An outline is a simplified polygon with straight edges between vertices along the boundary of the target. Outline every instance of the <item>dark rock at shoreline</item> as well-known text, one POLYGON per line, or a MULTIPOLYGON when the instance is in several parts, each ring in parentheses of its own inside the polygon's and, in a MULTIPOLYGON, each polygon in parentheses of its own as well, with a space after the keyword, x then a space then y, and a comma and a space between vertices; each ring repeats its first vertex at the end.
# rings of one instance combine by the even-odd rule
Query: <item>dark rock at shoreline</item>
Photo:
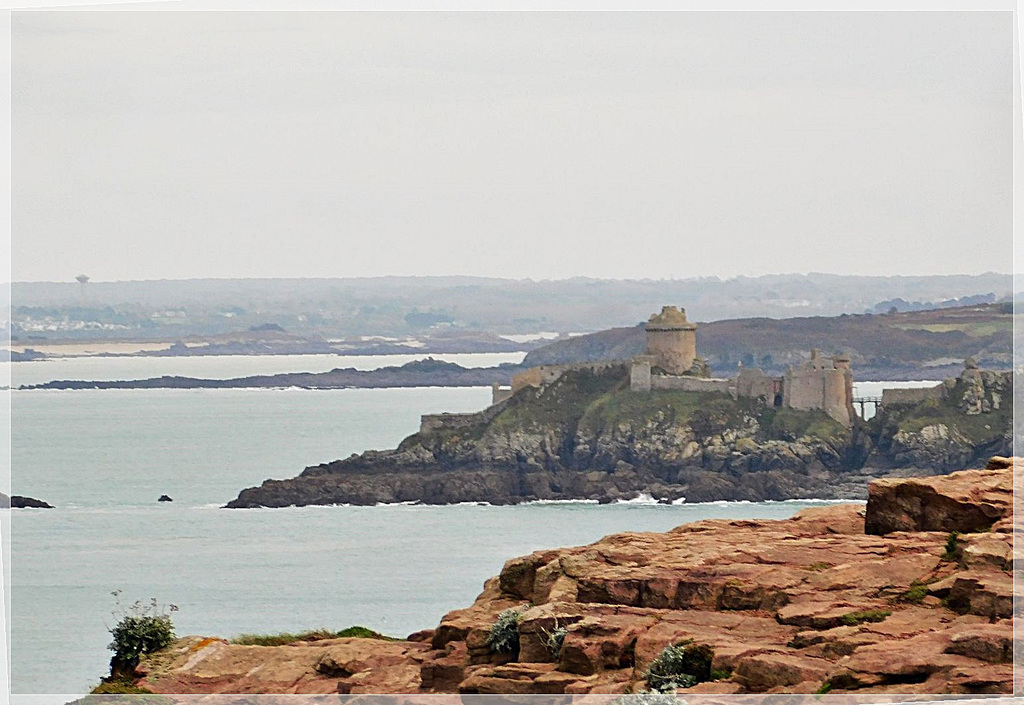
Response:
POLYGON ((173 499, 167 495, 163 494, 158 498, 157 502, 173 502, 173 499))
POLYGON ((54 507, 46 502, 29 497, 14 495, 8 497, 6 494, 0 493, 0 508, 33 508, 52 509, 54 507))

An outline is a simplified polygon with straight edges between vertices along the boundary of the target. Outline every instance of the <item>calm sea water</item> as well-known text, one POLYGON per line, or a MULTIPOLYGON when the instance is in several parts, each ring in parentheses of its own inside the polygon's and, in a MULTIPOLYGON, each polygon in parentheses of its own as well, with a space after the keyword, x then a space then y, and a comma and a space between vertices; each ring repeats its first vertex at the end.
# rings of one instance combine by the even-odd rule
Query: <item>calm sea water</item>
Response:
POLYGON ((121 589, 128 602, 152 597, 181 606, 175 617, 177 633, 231 636, 246 632, 277 632, 361 624, 396 636, 434 626, 446 611, 469 604, 507 558, 541 548, 586 543, 616 531, 662 530, 706 517, 786 517, 807 503, 648 505, 537 504, 514 507, 464 506, 319 507, 254 510, 219 509, 240 490, 270 477, 292 477, 308 464, 336 459, 369 448, 389 448, 417 428, 420 413, 480 410, 490 401, 488 388, 363 390, 109 390, 12 392, 12 490, 48 501, 58 509, 12 511, 12 688, 15 693, 81 693, 94 685, 107 666, 112 590, 121 589), (165 492, 174 503, 155 502, 165 492))

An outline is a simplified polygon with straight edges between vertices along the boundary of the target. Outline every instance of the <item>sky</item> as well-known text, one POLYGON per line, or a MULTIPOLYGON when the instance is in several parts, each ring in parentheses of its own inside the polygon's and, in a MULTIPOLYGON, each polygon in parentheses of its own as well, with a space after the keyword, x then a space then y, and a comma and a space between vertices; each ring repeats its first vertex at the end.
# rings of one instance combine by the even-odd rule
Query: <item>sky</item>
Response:
POLYGON ((82 272, 97 280, 215 277, 328 277, 465 274, 522 278, 676 278, 802 272, 921 275, 1012 270, 1012 17, 1006 12, 475 13, 15 11, 12 21, 12 276, 15 281, 69 281, 82 272))

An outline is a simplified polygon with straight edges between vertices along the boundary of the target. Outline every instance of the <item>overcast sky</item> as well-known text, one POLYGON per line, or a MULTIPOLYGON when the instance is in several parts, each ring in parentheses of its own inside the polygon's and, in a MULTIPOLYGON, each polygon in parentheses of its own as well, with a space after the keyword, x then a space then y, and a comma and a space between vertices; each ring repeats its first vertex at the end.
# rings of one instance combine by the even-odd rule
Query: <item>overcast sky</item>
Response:
POLYGON ((1012 21, 1009 13, 333 13, 76 12, 16 12, 13 19, 13 279, 26 280, 116 279, 474 274, 487 276, 655 278, 795 272, 906 274, 1011 271, 1012 21))

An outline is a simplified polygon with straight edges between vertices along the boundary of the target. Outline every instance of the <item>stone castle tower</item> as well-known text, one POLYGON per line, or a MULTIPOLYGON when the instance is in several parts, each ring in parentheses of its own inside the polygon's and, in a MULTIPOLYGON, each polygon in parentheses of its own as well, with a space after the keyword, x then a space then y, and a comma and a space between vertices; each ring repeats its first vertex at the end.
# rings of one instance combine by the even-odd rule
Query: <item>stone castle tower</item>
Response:
POLYGON ((681 375, 690 371, 696 357, 696 325, 687 321, 685 310, 674 306, 664 306, 661 312, 652 316, 645 326, 647 342, 647 352, 652 366, 659 368, 672 375, 681 375))
POLYGON ((832 418, 846 427, 851 426, 856 414, 853 407, 853 379, 848 356, 838 355, 830 358, 822 356, 818 349, 812 349, 810 360, 795 368, 791 367, 786 371, 783 380, 784 397, 783 405, 790 408, 805 410, 822 409, 832 418))

